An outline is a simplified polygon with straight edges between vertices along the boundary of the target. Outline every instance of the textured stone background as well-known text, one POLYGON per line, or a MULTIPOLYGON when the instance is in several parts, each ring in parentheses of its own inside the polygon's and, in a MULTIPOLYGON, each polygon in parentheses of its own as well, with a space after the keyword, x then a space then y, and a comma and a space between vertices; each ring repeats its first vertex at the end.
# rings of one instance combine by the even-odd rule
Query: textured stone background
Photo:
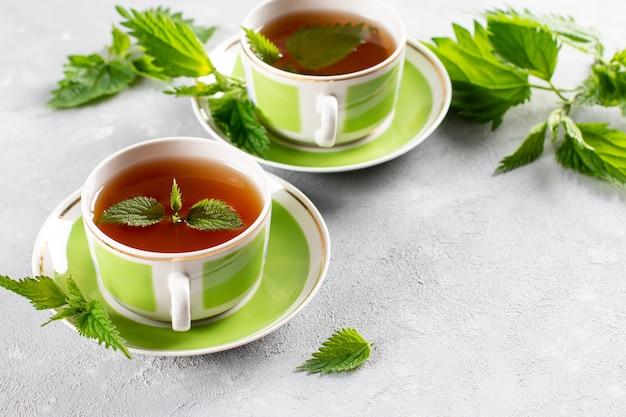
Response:
MULTIPOLYGON (((626 193, 622 189, 562 169, 555 163, 551 149, 536 163, 503 176, 492 175, 500 159, 515 150, 530 127, 545 118, 554 107, 555 96, 534 93, 532 101, 509 112, 498 131, 450 115, 428 141, 394 161, 362 171, 333 174, 308 174, 269 169, 300 188, 318 206, 330 230, 333 252, 328 275, 316 298, 290 323, 265 338, 233 350, 205 356, 172 358, 136 355, 132 362, 83 338, 58 322, 40 329, 49 313, 35 311, 24 299, 0 290, 0 416, 76 416, 99 415, 157 416, 563 416, 623 416, 626 412, 626 193), (370 360, 358 371, 343 375, 310 376, 293 371, 337 327, 352 326, 375 343, 370 360)), ((119 19, 114 4, 141 9, 162 4, 206 24, 220 27, 210 46, 234 34, 252 0, 85 2, 62 0, 4 0, 0 6, 0 230, 0 273, 16 277, 29 276, 33 241, 48 213, 82 183, 90 169, 108 154, 142 139, 175 135, 208 136, 195 119, 188 100, 162 95, 162 86, 148 82, 96 106, 58 113, 45 107, 68 54, 95 52, 108 43, 111 25, 119 19)), ((499 0, 441 0, 435 1, 389 0, 405 19, 410 37, 425 41, 435 36, 450 36, 453 21, 469 27, 477 11, 509 4, 499 0)), ((625 47, 622 0, 599 0, 593 3, 558 0, 520 0, 514 7, 574 16, 579 23, 599 29, 608 54, 625 47)), ((586 75, 588 60, 566 51, 556 76, 558 85, 576 84, 586 75)), ((586 109, 575 114, 576 120, 605 121, 625 131, 626 122, 617 111, 586 109)))

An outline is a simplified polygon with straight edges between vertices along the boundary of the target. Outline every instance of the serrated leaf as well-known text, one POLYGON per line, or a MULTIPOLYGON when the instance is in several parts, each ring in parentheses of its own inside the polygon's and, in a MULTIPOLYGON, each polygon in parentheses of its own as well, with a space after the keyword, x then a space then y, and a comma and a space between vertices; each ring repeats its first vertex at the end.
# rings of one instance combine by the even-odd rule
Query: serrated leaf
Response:
POLYGON ((426 44, 440 59, 448 72, 453 86, 453 93, 451 107, 461 115, 471 118, 480 123, 492 122, 492 128, 496 129, 502 122, 504 114, 512 107, 523 103, 529 99, 531 92, 527 74, 509 65, 504 65, 494 53, 485 30, 479 23, 474 21, 474 36, 466 29, 458 25, 453 24, 457 42, 449 38, 433 38, 434 45, 426 44))
POLYGON ((560 41, 586 53, 601 57, 604 48, 600 41, 600 37, 597 31, 592 28, 581 27, 572 17, 549 14, 537 15, 532 13, 527 9, 520 12, 510 9, 503 12, 509 14, 513 14, 525 19, 531 20, 542 26, 553 33, 560 41))
POLYGON ((163 219, 164 213, 164 206, 155 199, 150 197, 139 196, 119 202, 113 205, 104 211, 98 218, 96 223, 106 223, 133 226, 139 226, 143 227, 158 223, 163 219))
POLYGON ((95 340, 109 348, 122 351, 126 357, 130 359, 131 355, 126 346, 126 342, 112 323, 106 310, 102 303, 97 300, 91 300, 86 303, 84 311, 78 314, 75 318, 74 323, 79 334, 95 340))
POLYGON ((266 159, 270 141, 265 128, 258 120, 256 113, 258 110, 254 104, 241 92, 233 90, 217 98, 209 98, 208 103, 211 111, 211 115, 218 126, 235 146, 251 154, 266 159))
POLYGON ((6 276, 0 275, 0 286, 28 299, 35 308, 35 309, 40 310, 56 308, 67 304, 67 298, 64 292, 52 278, 45 276, 27 277, 20 280, 14 280, 6 276))
POLYGON ((171 208, 175 213, 181 210, 182 206, 182 194, 180 188, 177 183, 175 179, 173 179, 172 190, 171 188, 170 197, 170 206, 171 208))
POLYGON ((496 169, 496 173, 500 173, 507 172, 530 163, 534 161, 542 155, 544 148, 545 137, 547 125, 547 122, 542 122, 532 127, 526 138, 520 147, 511 155, 506 157, 500 162, 500 166, 496 169))
POLYGON ((370 29, 366 29, 362 23, 355 25, 349 23, 342 25, 338 23, 337 24, 315 25, 308 25, 295 32, 287 38, 286 44, 286 48, 299 64, 308 69, 314 70, 326 67, 335 63, 346 57, 364 40, 370 29))
POLYGON ((122 58, 125 56, 131 46, 131 41, 127 34, 123 32, 118 28, 114 26, 112 29, 112 36, 113 40, 112 45, 108 48, 110 52, 122 58))
POLYGON ((232 208, 223 201, 215 199, 203 199, 192 206, 188 212, 185 221, 192 228, 199 230, 208 231, 231 230, 241 227, 243 223, 241 216, 232 208))
POLYGON ((196 85, 187 85, 175 86, 173 90, 164 91, 164 93, 169 94, 175 95, 177 97, 200 97, 211 96, 218 93, 223 91, 222 87, 217 83, 206 84, 199 81, 196 85))
POLYGON ((336 332, 322 344, 318 351, 312 354, 312 358, 307 360, 304 364, 297 367, 297 369, 307 371, 310 373, 320 373, 343 372, 352 370, 358 367, 369 357, 372 343, 367 341, 360 335, 356 329, 350 328, 342 328, 336 332))
POLYGON ((177 97, 201 97, 210 96, 219 92, 222 91, 218 84, 215 83, 209 84, 198 83, 193 85, 182 85, 174 86, 172 90, 165 90, 163 93, 173 95, 177 97))
POLYGON ((280 57, 280 51, 278 47, 264 35, 248 28, 243 27, 244 33, 245 33, 250 45, 250 50, 262 61, 270 65, 274 64, 280 57))
POLYGON ((584 140, 592 149, 585 147, 575 138, 566 133, 564 143, 557 150, 557 160, 565 167, 574 169, 583 174, 620 184, 626 184, 626 133, 619 130, 610 129, 606 123, 588 123, 586 124, 578 124, 577 127, 584 140))
POLYGON ((136 75, 128 63, 116 59, 106 62, 103 57, 97 54, 89 55, 70 55, 65 65, 64 78, 58 82, 58 88, 52 91, 53 98, 47 103, 51 108, 60 109, 76 107, 117 93, 125 89, 136 79, 136 75))
POLYGON ((178 19, 172 17, 167 9, 152 9, 142 12, 132 9, 128 12, 120 6, 116 6, 118 11, 126 20, 120 23, 131 30, 130 34, 136 38, 147 54, 153 58, 154 65, 163 69, 163 73, 170 77, 198 77, 210 74, 215 70, 201 42, 189 26, 178 19))
POLYGON ((577 103, 585 105, 599 105, 607 107, 619 107, 626 117, 626 49, 616 53, 609 62, 601 61, 594 63, 591 74, 588 77, 582 84, 576 98, 577 103))
POLYGON ((549 81, 554 73, 560 46, 553 34, 535 21, 523 17, 513 12, 509 13, 496 11, 487 13, 487 30, 489 34, 489 40, 496 53, 509 62, 537 77, 544 80, 549 81))

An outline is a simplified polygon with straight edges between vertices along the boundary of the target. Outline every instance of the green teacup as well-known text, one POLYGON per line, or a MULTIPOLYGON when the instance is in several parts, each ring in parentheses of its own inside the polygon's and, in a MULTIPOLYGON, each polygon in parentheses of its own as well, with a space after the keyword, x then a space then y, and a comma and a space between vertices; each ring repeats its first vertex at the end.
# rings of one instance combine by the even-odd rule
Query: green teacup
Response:
MULTIPOLYGON (((299 144, 323 147, 330 147, 361 139, 384 127, 392 119, 398 92, 406 46, 405 26, 399 16, 385 4, 376 0, 271 0, 261 4, 248 13, 242 24, 243 28, 263 33, 264 28, 285 26, 295 19, 303 19, 299 27, 309 25, 363 24, 380 39, 380 43, 364 51, 365 58, 382 48, 381 60, 362 63, 360 58, 344 68, 334 68, 335 64, 305 73, 289 70, 288 66, 277 68, 275 64, 270 65, 259 58, 248 40, 245 30, 241 31, 240 40, 243 51, 242 60, 248 94, 259 109, 264 124, 277 135, 299 144)), ((311 48, 317 51, 331 50, 334 46, 320 43, 311 48)), ((282 42, 277 34, 276 42, 282 42)), ((359 45, 354 51, 365 46, 359 45)))
MULTIPOLYGON (((237 307, 251 297, 260 281, 269 234, 271 203, 271 191, 267 175, 253 158, 228 145, 201 138, 174 137, 147 141, 121 150, 102 161, 89 175, 83 187, 81 197, 81 209, 91 253, 97 273, 100 290, 109 304, 120 313, 131 319, 153 325, 170 325, 175 331, 185 331, 190 328, 192 320, 199 320, 219 315, 237 307), (177 165, 179 161, 192 161, 199 177, 213 179, 220 185, 206 190, 206 198, 213 198, 218 187, 238 198, 231 197, 242 212, 250 211, 242 226, 226 235, 217 235, 222 231, 183 231, 199 238, 199 245, 206 243, 208 247, 194 247, 178 251, 176 238, 160 238, 150 226, 128 230, 132 237, 138 234, 148 243, 136 244, 131 244, 109 231, 105 233, 96 223, 98 201, 103 195, 112 193, 126 173, 134 173, 126 177, 150 181, 155 173, 142 174, 143 166, 168 167, 169 171, 163 171, 164 176, 173 175, 180 184, 184 207, 185 199, 191 190, 184 186, 185 181, 199 181, 188 162, 180 169, 177 165), (167 242, 165 250, 154 249, 167 242), (144 233, 155 233, 154 237, 144 237, 144 233)), ((189 227, 185 225, 164 224, 165 230, 175 229, 177 236, 183 233, 176 227, 189 227)), ((124 225, 107 225, 111 227, 132 228, 124 225)), ((169 187, 163 198, 169 198, 169 187)))

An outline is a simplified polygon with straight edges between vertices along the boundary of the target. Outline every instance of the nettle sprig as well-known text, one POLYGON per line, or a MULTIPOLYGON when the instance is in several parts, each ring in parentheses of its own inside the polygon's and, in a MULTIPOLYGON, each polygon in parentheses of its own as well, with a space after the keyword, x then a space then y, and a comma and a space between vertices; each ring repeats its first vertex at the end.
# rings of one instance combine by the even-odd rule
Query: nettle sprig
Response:
POLYGON ((105 54, 70 55, 65 65, 64 78, 58 82, 58 88, 52 91, 53 98, 48 102, 49 106, 56 109, 72 108, 96 102, 125 90, 142 78, 155 79, 171 86, 165 93, 181 97, 208 97, 212 117, 234 145, 254 155, 265 158, 269 145, 269 138, 266 130, 257 117, 256 107, 248 97, 243 81, 220 73, 215 67, 204 49, 204 45, 215 31, 215 27, 203 27, 195 24, 193 20, 183 18, 181 13, 173 13, 167 8, 148 9, 142 12, 117 6, 117 10, 124 20, 112 29, 112 44, 107 46, 105 54), (190 78, 194 81, 190 84, 182 84, 179 80, 186 82, 190 78))
POLYGON ((452 108, 459 114, 481 123, 492 123, 493 131, 499 127, 507 111, 530 100, 532 90, 546 90, 554 92, 561 105, 548 114, 545 119, 531 127, 525 139, 514 153, 502 159, 495 173, 507 172, 533 162, 543 154, 546 140, 551 137, 557 162, 582 174, 621 184, 626 184, 626 133, 608 127, 608 123, 576 123, 571 116, 572 110, 577 107, 595 105, 620 108, 626 117, 626 49, 618 52, 608 59, 603 57, 604 48, 596 31, 579 26, 573 19, 554 15, 538 16, 526 11, 520 12, 510 9, 485 12, 486 27, 474 20, 474 34, 457 24, 453 24, 456 42, 449 38, 432 38, 434 44, 426 45, 441 59, 449 74, 453 85, 452 108), (590 75, 575 89, 566 89, 555 86, 552 81, 561 48, 566 45, 594 58, 590 75))
MULTIPOLYGON (((234 230, 242 226, 243 222, 241 216, 230 206, 220 199, 205 198, 192 205, 184 217, 180 213, 183 206, 182 201, 182 191, 174 178, 170 194, 170 208, 172 212, 170 218, 173 224, 185 224, 194 229, 205 231, 234 230)), ((162 221, 166 218, 164 205, 153 197, 136 196, 116 203, 104 210, 96 219, 96 223, 105 223, 141 227, 151 226, 162 221)))
POLYGON ((46 325, 53 321, 67 319, 72 321, 79 334, 94 340, 108 348, 121 351, 128 359, 132 358, 125 342, 110 319, 105 306, 98 300, 85 298, 72 278, 67 279, 67 293, 51 278, 47 276, 26 277, 20 280, 14 280, 6 276, 0 275, 0 286, 28 299, 37 310, 56 309, 56 313, 41 326, 46 325))

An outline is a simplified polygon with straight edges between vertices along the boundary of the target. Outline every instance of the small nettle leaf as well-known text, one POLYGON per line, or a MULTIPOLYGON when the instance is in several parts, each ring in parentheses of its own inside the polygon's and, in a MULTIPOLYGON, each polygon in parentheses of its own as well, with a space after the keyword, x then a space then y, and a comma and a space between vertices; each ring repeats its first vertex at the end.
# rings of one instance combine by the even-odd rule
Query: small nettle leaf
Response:
POLYGON ((281 56, 279 48, 264 35, 248 28, 243 27, 243 29, 249 42, 251 51, 262 61, 270 65, 276 62, 281 56))
POLYGON ((37 310, 42 310, 56 308, 67 304, 67 297, 60 287, 56 284, 54 280, 49 277, 45 276, 27 277, 20 280, 14 280, 6 276, 0 275, 0 286, 28 299, 37 310))
POLYGON ((112 45, 108 48, 110 52, 120 57, 124 57, 128 51, 131 46, 131 41, 128 35, 120 30, 120 29, 114 26, 112 30, 112 36, 113 40, 112 45))
POLYGON ((96 223, 104 223, 143 227, 158 223, 164 218, 164 206, 154 198, 141 196, 137 196, 120 202, 113 205, 104 211, 98 218, 96 223))
POLYGON ((223 201, 215 199, 203 199, 191 207, 184 220, 192 228, 205 231, 232 230, 241 227, 243 223, 241 216, 231 207, 223 201))
POLYGON ((173 90, 164 91, 165 94, 171 94, 177 97, 196 97, 211 96, 220 92, 223 92, 224 90, 219 83, 212 83, 208 84, 198 81, 198 83, 194 85, 183 85, 175 86, 173 90))
POLYGON ((314 70, 326 67, 339 61, 351 53, 358 45, 362 43, 367 35, 372 29, 368 28, 362 23, 355 25, 349 23, 342 25, 338 23, 337 24, 315 25, 309 25, 297 31, 288 37, 286 43, 286 48, 302 66, 308 69, 314 70))
POLYGON ((64 66, 65 78, 58 82, 58 88, 52 91, 53 98, 47 103, 51 108, 61 109, 75 107, 115 94, 127 88, 136 78, 136 74, 128 63, 117 59, 105 61, 103 57, 97 54, 88 55, 72 55, 68 57, 68 61, 64 66))
POLYGON ((528 135, 520 147, 511 155, 506 157, 500 162, 500 166, 496 169, 496 173, 507 172, 530 163, 534 161, 542 155, 544 149, 544 145, 547 125, 547 122, 543 122, 534 126, 530 131, 528 135))
POLYGON ((176 212, 180 211, 182 207, 182 194, 180 189, 175 179, 173 179, 172 190, 171 188, 170 197, 170 206, 173 211, 176 212))
POLYGON ((611 129, 605 123, 586 123, 576 125, 578 130, 589 147, 583 146, 579 140, 573 137, 566 131, 564 142, 557 151, 557 159, 565 167, 574 169, 583 174, 620 184, 626 184, 626 133, 619 130, 611 129))
POLYGON ((81 335, 95 340, 109 348, 122 351, 126 357, 130 359, 131 355, 126 346, 126 342, 121 336, 119 332, 112 323, 105 307, 97 300, 90 300, 84 303, 83 310, 76 315, 74 322, 77 330, 81 335))
POLYGON ((352 370, 358 367, 369 357, 372 343, 365 340, 356 329, 350 328, 343 328, 334 333, 330 338, 323 342, 318 351, 312 354, 312 358, 307 360, 304 364, 295 369, 307 371, 310 373, 321 373, 343 372, 352 370))
POLYGON ((610 61, 597 61, 592 67, 592 72, 579 88, 579 92, 576 98, 577 102, 584 105, 599 105, 607 107, 619 107, 624 115, 626 115, 626 49, 625 49, 614 54, 610 61))
POLYGON ((236 146, 252 154, 266 159, 269 146, 269 139, 266 128, 257 120, 257 110, 255 106, 243 91, 237 91, 233 90, 219 97, 209 99, 208 102, 212 118, 221 130, 228 136, 230 141, 236 146))

